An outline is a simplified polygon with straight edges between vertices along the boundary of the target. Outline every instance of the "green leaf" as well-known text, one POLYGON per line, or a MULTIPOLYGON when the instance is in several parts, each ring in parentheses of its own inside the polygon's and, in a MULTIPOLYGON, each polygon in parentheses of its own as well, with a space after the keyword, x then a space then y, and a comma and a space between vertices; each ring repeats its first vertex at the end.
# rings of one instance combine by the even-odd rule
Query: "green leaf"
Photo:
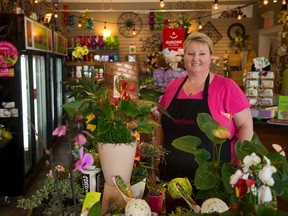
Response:
POLYGON ((216 186, 216 185, 219 181, 221 177, 220 177, 219 173, 216 172, 210 168, 209 163, 204 163, 200 165, 196 171, 195 176, 195 185, 197 188, 198 189, 203 190, 207 190, 212 188, 216 186))
POLYGON ((231 175, 235 173, 236 169, 232 164, 224 164, 222 168, 222 180, 225 188, 228 192, 232 194, 234 191, 230 183, 230 179, 231 175))
POLYGON ((99 201, 100 202, 96 202, 91 208, 89 212, 88 216, 92 216, 101 215, 101 202, 99 201))
POLYGON ((212 118, 208 113, 199 113, 197 117, 197 123, 199 127, 213 143, 215 143, 214 142, 216 138, 214 134, 213 133, 213 129, 217 129, 219 123, 212 118))
POLYGON ((75 114, 75 110, 79 110, 83 104, 83 101, 81 100, 78 100, 74 101, 68 102, 62 105, 62 107, 69 115, 74 116, 75 114))
POLYGON ((262 155, 267 155, 269 152, 266 148, 260 141, 255 132, 251 141, 249 141, 245 140, 241 142, 242 141, 237 141, 235 145, 235 151, 237 158, 241 161, 243 161, 244 157, 253 153, 253 152, 259 155, 264 156, 262 155))
POLYGON ((288 214, 288 213, 283 211, 277 210, 270 208, 264 206, 266 205, 255 205, 256 215, 259 216, 268 216, 266 215, 273 216, 287 216, 288 214))
POLYGON ((188 153, 195 154, 193 155, 201 153, 202 150, 197 148, 201 143, 201 139, 197 137, 189 135, 175 139, 172 143, 172 147, 173 145, 176 149, 181 150, 188 153))
POLYGON ((127 100, 121 100, 119 103, 119 107, 129 116, 135 116, 139 114, 141 114, 141 113, 137 108, 135 104, 131 103, 131 101, 127 100))

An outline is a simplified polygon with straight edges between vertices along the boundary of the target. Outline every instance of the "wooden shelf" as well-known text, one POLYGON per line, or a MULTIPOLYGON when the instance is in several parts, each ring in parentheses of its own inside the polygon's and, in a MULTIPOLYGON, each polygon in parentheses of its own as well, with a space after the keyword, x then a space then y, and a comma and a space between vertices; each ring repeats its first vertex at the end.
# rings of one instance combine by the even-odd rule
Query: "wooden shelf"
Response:
MULTIPOLYGON (((96 62, 92 61, 94 62, 89 61, 85 61, 84 63, 83 61, 83 65, 92 66, 102 66, 106 63, 104 62, 98 62, 94 61, 96 62)), ((82 62, 64 62, 64 65, 67 66, 82 66, 82 62)))

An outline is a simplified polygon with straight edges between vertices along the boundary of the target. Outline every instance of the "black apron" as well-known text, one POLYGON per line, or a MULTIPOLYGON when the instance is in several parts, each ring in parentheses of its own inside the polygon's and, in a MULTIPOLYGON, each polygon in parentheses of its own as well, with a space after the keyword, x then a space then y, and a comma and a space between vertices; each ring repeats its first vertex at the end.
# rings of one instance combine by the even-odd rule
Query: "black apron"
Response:
MULTIPOLYGON (((170 152, 165 158, 165 163, 160 164, 159 168, 160 172, 160 179, 164 181, 169 181, 174 178, 179 177, 187 177, 192 182, 194 181, 195 171, 197 169, 198 165, 194 159, 195 155, 178 150, 171 145, 174 139, 188 135, 198 136, 201 140, 200 148, 204 148, 209 151, 212 158, 213 152, 213 144, 205 134, 205 133, 201 131, 197 124, 196 120, 198 113, 207 113, 211 115, 208 103, 208 91, 210 78, 209 74, 206 79, 203 94, 203 99, 177 99, 178 94, 188 77, 186 77, 177 90, 170 104, 167 109, 172 118, 162 115, 161 119, 164 135, 164 148, 170 152)), ((221 159, 226 162, 229 162, 231 158, 230 148, 230 140, 227 140, 223 145, 221 155, 221 159)))

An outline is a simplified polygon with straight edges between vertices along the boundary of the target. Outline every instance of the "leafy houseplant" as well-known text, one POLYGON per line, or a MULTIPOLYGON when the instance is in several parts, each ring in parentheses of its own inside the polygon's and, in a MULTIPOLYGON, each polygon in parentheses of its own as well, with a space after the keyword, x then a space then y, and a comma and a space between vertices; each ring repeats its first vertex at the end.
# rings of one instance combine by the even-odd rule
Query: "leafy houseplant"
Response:
MULTIPOLYGON (((273 202, 271 190, 278 196, 288 201, 287 181, 288 177, 288 166, 287 159, 279 153, 269 152, 260 141, 255 133, 251 141, 238 141, 235 145, 235 152, 238 159, 241 163, 237 166, 232 163, 223 163, 219 158, 214 158, 210 160, 210 154, 204 149, 198 148, 202 141, 197 137, 191 136, 187 136, 176 139, 172 145, 178 149, 195 155, 195 159, 199 166, 196 171, 194 183, 198 191, 195 198, 197 200, 204 200, 211 197, 216 197, 222 199, 230 206, 230 211, 218 215, 267 215, 267 211, 275 215, 284 215, 287 214, 267 206, 267 203, 273 202)), ((227 130, 219 125, 209 114, 202 113, 197 116, 197 122, 201 130, 211 139, 217 148, 220 145, 217 152, 221 155, 221 146, 224 141, 223 138, 228 137, 227 130)), ((199 215, 191 211, 188 215, 199 215)))
MULTIPOLYGON (((38 190, 29 198, 25 198, 19 199, 17 207, 25 209, 29 209, 31 210, 37 207, 44 206, 44 210, 43 215, 57 215, 61 214, 61 208, 59 205, 59 200, 58 193, 55 187, 55 181, 57 181, 58 187, 61 188, 60 193, 63 203, 64 212, 69 213, 74 213, 73 195, 71 187, 70 175, 68 171, 63 166, 59 165, 55 167, 55 173, 57 178, 54 178, 51 169, 47 176, 44 182, 42 187, 38 190)), ((85 196, 84 191, 81 186, 81 180, 80 173, 74 171, 75 177, 75 195, 77 202, 77 207, 79 213, 82 206, 82 202, 85 196)))
POLYGON ((167 150, 161 146, 157 144, 155 139, 154 136, 150 142, 142 142, 139 147, 139 149, 142 155, 143 161, 145 161, 148 167, 147 166, 148 172, 148 181, 147 179, 149 193, 155 196, 159 196, 161 192, 161 190, 159 189, 163 188, 158 186, 157 183, 156 179, 157 173, 157 164, 159 160, 165 161, 165 156, 170 153, 167 150))

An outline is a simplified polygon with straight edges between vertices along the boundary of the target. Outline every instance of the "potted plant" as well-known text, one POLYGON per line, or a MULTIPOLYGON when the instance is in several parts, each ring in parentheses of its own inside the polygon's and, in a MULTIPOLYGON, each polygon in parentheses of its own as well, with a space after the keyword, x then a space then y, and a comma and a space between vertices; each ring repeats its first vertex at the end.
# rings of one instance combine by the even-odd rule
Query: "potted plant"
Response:
POLYGON ((159 213, 162 211, 163 199, 163 192, 164 188, 160 182, 157 182, 157 172, 158 162, 161 160, 165 160, 165 155, 169 154, 169 152, 164 148, 156 143, 155 137, 153 136, 151 140, 151 141, 146 142, 142 142, 139 147, 139 149, 142 154, 143 162, 144 160, 147 164, 148 168, 148 177, 147 182, 148 194, 148 202, 150 206, 152 212, 156 212, 159 213))
MULTIPOLYGON (((116 88, 119 93, 119 97, 114 98, 109 95, 109 89, 107 89, 101 80, 95 80, 93 72, 89 78, 85 77, 82 69, 82 77, 75 82, 64 83, 71 87, 74 100, 67 103, 62 106, 73 119, 80 119, 84 120, 84 133, 97 143, 97 150, 99 154, 101 167, 105 180, 103 200, 102 204, 106 205, 104 200, 108 200, 109 196, 106 192, 109 185, 110 194, 114 196, 118 194, 111 177, 120 176, 126 184, 130 182, 136 150, 136 135, 140 133, 152 133, 154 127, 160 125, 150 117, 151 110, 155 105, 159 106, 163 113, 167 113, 156 100, 146 94, 142 94, 141 89, 137 90, 136 84, 126 80, 124 76, 117 76, 115 83, 116 88)), ((83 50, 74 48, 76 49, 72 54, 74 57, 82 59, 83 54, 83 50)))
MULTIPOLYGON (((280 215, 287 215, 287 213, 271 208, 271 204, 275 203, 273 197, 273 192, 276 196, 288 200, 288 195, 287 191, 282 189, 288 186, 286 181, 288 168, 287 158, 279 153, 285 153, 280 149, 275 152, 269 152, 254 133, 254 135, 251 141, 238 141, 235 145, 235 153, 240 162, 237 166, 233 163, 224 163, 220 160, 221 148, 222 144, 229 135, 229 131, 225 128, 221 126, 207 113, 200 113, 197 118, 197 122, 201 130, 211 139, 218 149, 217 152, 218 157, 211 160, 204 149, 199 148, 201 141, 198 137, 190 136, 179 137, 171 144, 178 149, 195 155, 195 159, 199 165, 196 171, 194 183, 198 190, 196 196, 194 197, 197 202, 205 200, 212 197, 216 197, 226 202, 229 207, 228 212, 219 213, 219 215, 265 215, 269 214, 280 215)), ((188 215, 199 215, 192 211, 188 215)))
POLYGON ((80 172, 74 171, 75 181, 75 190, 73 194, 72 192, 70 174, 68 170, 61 165, 57 165, 54 169, 55 176, 53 176, 51 169, 47 176, 42 187, 35 192, 30 198, 22 198, 18 200, 17 207, 30 210, 31 214, 38 208, 42 210, 40 215, 59 215, 62 213, 62 209, 65 214, 70 214, 75 212, 74 197, 76 200, 76 204, 77 212, 81 212, 80 211, 82 207, 82 202, 85 196, 82 188, 81 181, 81 177, 80 172), (59 194, 61 197, 61 203, 59 203, 59 194), (75 197, 72 195, 75 194, 75 197), (57 185, 55 184, 57 181, 57 185))

